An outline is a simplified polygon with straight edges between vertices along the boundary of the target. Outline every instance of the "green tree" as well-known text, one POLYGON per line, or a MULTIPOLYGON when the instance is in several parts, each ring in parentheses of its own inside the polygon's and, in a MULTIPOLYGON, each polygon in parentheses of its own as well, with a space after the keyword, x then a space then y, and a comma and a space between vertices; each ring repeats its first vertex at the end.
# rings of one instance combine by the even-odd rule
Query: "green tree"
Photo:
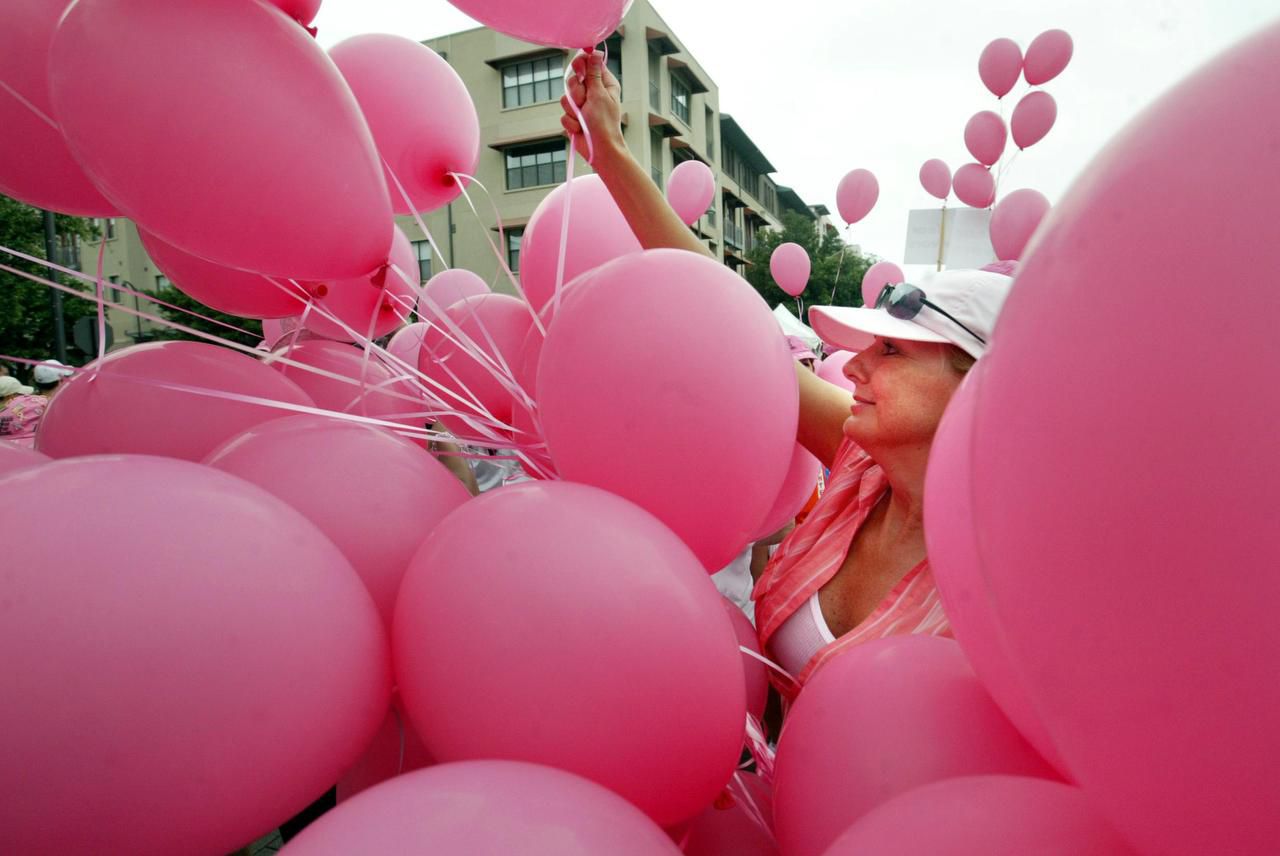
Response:
MULTIPOLYGON (((154 311, 169 321, 224 339, 254 347, 263 339, 261 321, 232 315, 210 308, 172 286, 166 286, 155 293, 157 298, 180 308, 186 312, 157 304, 154 311), (191 312, 205 317, 197 317, 186 313, 191 312), (207 319, 213 319, 224 323, 219 324, 207 319)), ((151 338, 168 340, 177 339, 208 342, 208 340, 171 327, 167 327, 151 332, 151 338)))
MULTIPOLYGON (((0 271, 0 354, 39 361, 55 357, 55 332, 50 287, 6 271, 0 271)), ((43 212, 13 199, 0 195, 0 246, 41 258, 45 256, 43 212)), ((96 230, 89 220, 58 214, 55 221, 60 247, 71 247, 76 240, 96 237, 96 230)), ((94 302, 63 293, 62 301, 65 330, 69 342, 74 324, 81 317, 97 313, 94 302)), ((0 263, 46 279, 52 278, 50 270, 42 264, 25 261, 0 250, 0 263)), ((93 288, 64 275, 59 281, 84 293, 92 293, 93 288)), ((68 348, 69 363, 81 364, 88 359, 73 348, 68 348)), ((29 368, 18 366, 18 376, 29 379, 29 368)))
POLYGON ((796 212, 786 210, 782 215, 783 227, 782 231, 762 230, 756 233, 755 242, 747 257, 750 263, 745 270, 746 279, 761 294, 771 307, 782 303, 794 312, 796 300, 778 287, 771 276, 769 262, 774 249, 782 243, 791 242, 801 245, 809 255, 811 262, 811 276, 802 297, 805 305, 837 305, 862 306, 861 283, 863 274, 874 261, 845 243, 839 233, 830 230, 820 236, 813 221, 796 212))

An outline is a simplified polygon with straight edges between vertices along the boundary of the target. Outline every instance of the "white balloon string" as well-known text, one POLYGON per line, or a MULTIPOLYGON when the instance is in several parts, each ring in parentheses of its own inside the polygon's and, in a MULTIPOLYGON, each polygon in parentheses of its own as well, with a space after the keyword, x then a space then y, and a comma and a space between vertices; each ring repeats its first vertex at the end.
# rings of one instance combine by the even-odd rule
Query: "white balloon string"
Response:
POLYGON ((105 296, 103 277, 106 241, 105 237, 99 244, 96 268, 96 281, 95 286, 97 305, 97 352, 96 359, 99 363, 104 357, 106 350, 106 313, 104 304, 105 296))
POLYGON ((56 131, 60 138, 62 133, 60 127, 53 119, 24 97, 2 79, 0 79, 0 89, 4 90, 13 98, 21 104, 28 110, 56 131))
POLYGON ((574 135, 571 134, 568 143, 568 149, 563 207, 561 217, 558 254, 552 304, 553 308, 553 316, 559 311, 566 260, 572 200, 571 188, 574 178, 576 157, 574 150, 574 135))
MULTIPOLYGON (((575 75, 573 63, 580 56, 590 56, 594 49, 589 50, 579 50, 571 59, 565 70, 564 81, 566 98, 582 130, 587 149, 587 163, 594 164, 594 146, 591 133, 580 107, 569 94, 568 85, 570 77, 575 75)), ((587 79, 585 75, 579 75, 577 80, 585 85, 587 79)), ((605 60, 607 61, 607 48, 606 46, 605 60)), ((573 152, 571 145, 570 155, 572 158, 573 152)))
POLYGON ((405 206, 409 209, 414 220, 433 250, 434 258, 440 258, 442 265, 446 270, 450 268, 453 260, 452 258, 446 263, 432 234, 409 197, 402 184, 387 162, 385 158, 381 158, 386 173, 390 178, 405 206))
POLYGON ((748 749, 756 763, 757 774, 767 783, 772 782, 774 766, 775 752, 769 745, 761 724, 752 714, 748 713, 746 717, 746 725, 745 729, 748 749))
POLYGON ((773 661, 753 650, 745 646, 739 646, 740 652, 752 658, 757 660, 769 668, 779 673, 793 683, 796 679, 790 673, 773 661))
POLYGON ((404 772, 405 749, 406 743, 406 726, 402 717, 394 705, 392 704, 391 711, 396 720, 399 736, 399 752, 396 775, 399 775, 404 772))
POLYGON ((772 829, 762 810, 753 797, 743 781, 741 772, 736 770, 726 788, 743 807, 744 812, 771 840, 775 837, 772 829))

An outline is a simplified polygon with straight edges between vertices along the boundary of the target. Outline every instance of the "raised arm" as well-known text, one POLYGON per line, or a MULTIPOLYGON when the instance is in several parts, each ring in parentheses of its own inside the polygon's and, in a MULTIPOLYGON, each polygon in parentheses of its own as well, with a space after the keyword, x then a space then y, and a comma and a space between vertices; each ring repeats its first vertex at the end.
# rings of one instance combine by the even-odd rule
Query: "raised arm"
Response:
POLYGON ((844 437, 843 424, 850 415, 852 395, 845 389, 817 377, 813 372, 797 363, 800 415, 797 432, 797 440, 826 467, 830 467, 844 437))
POLYGON ((575 74, 570 78, 568 95, 560 99, 565 113, 561 121, 566 131, 577 135, 577 149, 586 158, 588 154, 586 141, 569 99, 578 105, 591 132, 594 149, 593 167, 606 185, 640 243, 645 249, 676 248, 711 256, 710 252, 678 217, 654 182, 631 154, 622 135, 621 122, 620 84, 604 65, 603 56, 598 52, 575 58, 573 65, 575 74))

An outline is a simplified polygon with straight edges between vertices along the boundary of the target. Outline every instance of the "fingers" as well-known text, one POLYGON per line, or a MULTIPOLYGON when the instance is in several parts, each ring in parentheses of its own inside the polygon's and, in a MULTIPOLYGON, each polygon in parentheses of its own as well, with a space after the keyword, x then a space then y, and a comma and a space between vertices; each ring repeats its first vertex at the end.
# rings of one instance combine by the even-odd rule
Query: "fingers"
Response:
POLYGON ((583 132, 580 124, 576 119, 568 115, 561 116, 561 125, 567 133, 581 135, 583 132))
POLYGON ((580 80, 586 76, 588 57, 584 54, 580 53, 572 59, 571 65, 576 77, 580 80))
MULTIPOLYGON (((567 95, 579 106, 585 104, 587 96, 587 89, 583 81, 574 76, 570 76, 566 85, 567 95)), ((571 109, 567 103, 563 105, 566 109, 571 109)))

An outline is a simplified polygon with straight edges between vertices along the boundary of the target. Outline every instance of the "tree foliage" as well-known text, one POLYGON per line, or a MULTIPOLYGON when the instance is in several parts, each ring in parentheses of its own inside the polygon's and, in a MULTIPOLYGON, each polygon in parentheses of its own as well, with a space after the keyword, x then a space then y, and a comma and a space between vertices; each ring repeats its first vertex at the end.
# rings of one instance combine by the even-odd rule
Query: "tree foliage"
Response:
MULTIPOLYGON (((156 305, 156 313, 170 321, 224 339, 254 347, 263 339, 261 321, 232 315, 210 308, 172 286, 166 286, 156 293, 157 298, 180 308, 174 309, 161 305, 156 305), (197 313, 199 317, 187 313, 197 313)), ((177 339, 208 342, 208 340, 171 327, 152 330, 151 338, 168 340, 177 339)))
POLYGON ((795 312, 796 299, 779 288, 771 276, 769 262, 774 249, 782 243, 793 242, 803 247, 809 255, 812 267, 809 282, 802 296, 805 305, 837 305, 862 306, 861 283, 863 273, 875 261, 846 244, 837 232, 828 231, 820 236, 813 221, 794 211, 786 211, 782 213, 783 231, 763 230, 757 232, 754 245, 747 255, 749 263, 745 271, 746 279, 765 299, 771 307, 781 303, 795 312))

